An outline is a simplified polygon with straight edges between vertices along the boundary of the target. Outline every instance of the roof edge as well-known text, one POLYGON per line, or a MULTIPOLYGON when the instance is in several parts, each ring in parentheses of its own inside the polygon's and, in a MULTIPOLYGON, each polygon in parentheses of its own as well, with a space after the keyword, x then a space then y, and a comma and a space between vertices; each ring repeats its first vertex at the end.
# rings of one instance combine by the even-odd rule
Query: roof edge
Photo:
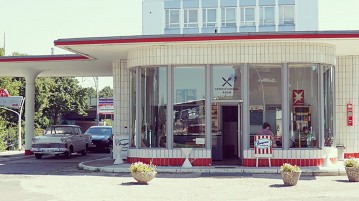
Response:
POLYGON ((181 35, 173 34, 151 35, 120 36, 102 37, 76 38, 60 39, 54 41, 54 46, 79 45, 117 44, 126 43, 141 43, 176 42, 188 42, 203 41, 236 40, 244 40, 275 39, 318 39, 322 38, 324 39, 333 38, 331 39, 340 38, 359 38, 359 30, 349 30, 345 31, 308 31, 280 32, 256 32, 234 33, 191 34, 179 34, 181 35))

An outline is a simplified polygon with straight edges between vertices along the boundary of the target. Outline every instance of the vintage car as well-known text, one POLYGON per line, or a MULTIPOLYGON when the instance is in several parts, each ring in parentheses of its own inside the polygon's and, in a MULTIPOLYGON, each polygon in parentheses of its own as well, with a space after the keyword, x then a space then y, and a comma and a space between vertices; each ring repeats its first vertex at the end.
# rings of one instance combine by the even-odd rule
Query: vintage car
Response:
POLYGON ((91 135, 87 134, 83 134, 80 127, 76 125, 52 125, 47 127, 45 131, 43 136, 38 136, 32 139, 32 146, 31 150, 35 155, 36 159, 41 159, 44 154, 53 154, 57 155, 64 154, 66 158, 70 158, 72 153, 76 153, 77 152, 83 154, 81 155, 86 155, 89 147, 91 143, 91 135))
POLYGON ((110 150, 110 147, 111 149, 113 145, 113 141, 112 126, 92 126, 84 133, 86 134, 90 134, 92 137, 92 144, 90 145, 90 149, 95 150, 110 150))

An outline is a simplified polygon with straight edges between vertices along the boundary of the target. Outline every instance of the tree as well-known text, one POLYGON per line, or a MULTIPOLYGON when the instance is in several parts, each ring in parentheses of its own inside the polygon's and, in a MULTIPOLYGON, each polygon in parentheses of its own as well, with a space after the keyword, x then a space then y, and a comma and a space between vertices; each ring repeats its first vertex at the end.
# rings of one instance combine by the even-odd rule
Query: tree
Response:
POLYGON ((85 111, 89 106, 88 102, 87 89, 82 88, 78 85, 78 81, 72 77, 58 77, 54 78, 54 82, 50 83, 50 93, 48 105, 45 110, 45 114, 51 118, 53 124, 57 124, 59 118, 62 113, 72 112, 76 112, 81 115, 88 115, 85 111))
POLYGON ((112 89, 108 86, 104 87, 99 93, 99 97, 102 98, 108 98, 113 97, 113 89, 112 89))

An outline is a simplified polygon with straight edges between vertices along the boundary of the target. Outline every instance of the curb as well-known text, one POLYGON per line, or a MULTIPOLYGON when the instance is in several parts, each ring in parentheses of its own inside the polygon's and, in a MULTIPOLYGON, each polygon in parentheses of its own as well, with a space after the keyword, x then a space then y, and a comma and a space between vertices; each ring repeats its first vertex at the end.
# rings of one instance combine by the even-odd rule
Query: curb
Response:
MULTIPOLYGON (((200 173, 217 175, 220 174, 280 174, 280 168, 239 168, 241 167, 235 168, 224 168, 202 167, 187 168, 175 167, 162 167, 164 166, 156 168, 158 173, 181 173, 185 174, 192 173, 200 173)), ((119 173, 130 173, 129 168, 130 164, 126 164, 101 167, 97 167, 88 165, 85 164, 94 161, 105 160, 103 159, 98 159, 96 160, 83 162, 78 165, 79 168, 85 170, 96 172, 119 173), (124 167, 118 167, 122 165, 124 167)), ((305 176, 345 176, 346 174, 345 169, 334 168, 332 169, 327 168, 325 169, 315 169, 315 170, 308 168, 302 168, 302 175, 305 176)))

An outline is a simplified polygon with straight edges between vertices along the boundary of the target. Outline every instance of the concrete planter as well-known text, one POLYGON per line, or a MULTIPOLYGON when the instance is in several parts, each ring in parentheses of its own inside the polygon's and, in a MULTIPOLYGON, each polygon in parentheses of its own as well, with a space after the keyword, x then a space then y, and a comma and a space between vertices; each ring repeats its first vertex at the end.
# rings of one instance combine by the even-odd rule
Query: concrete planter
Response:
POLYGON ((346 173, 349 181, 352 182, 359 182, 359 168, 355 167, 345 167, 346 173))
POLYGON ((290 186, 292 186, 296 185, 300 177, 301 173, 302 172, 294 172, 282 171, 281 174, 284 184, 285 185, 290 186))
POLYGON ((135 173, 131 173, 132 177, 137 181, 142 184, 146 184, 150 181, 156 176, 157 172, 133 172, 135 173))

